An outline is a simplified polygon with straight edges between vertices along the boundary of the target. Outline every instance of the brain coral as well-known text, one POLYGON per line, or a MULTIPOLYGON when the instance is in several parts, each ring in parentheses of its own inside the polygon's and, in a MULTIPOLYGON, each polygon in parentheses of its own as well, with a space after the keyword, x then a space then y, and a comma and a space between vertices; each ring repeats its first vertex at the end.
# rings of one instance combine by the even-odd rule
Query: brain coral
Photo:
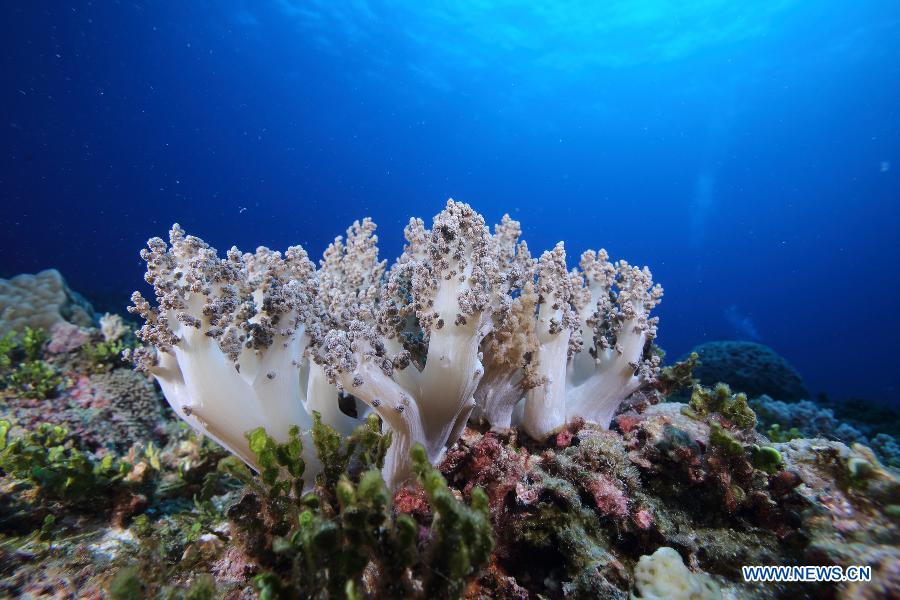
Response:
POLYGON ((795 401, 808 398, 809 394, 799 373, 782 357, 769 347, 758 343, 743 341, 717 341, 701 344, 693 349, 699 354, 700 365, 694 369, 693 373, 704 385, 711 386, 719 382, 728 383, 734 390, 744 392, 751 398, 766 394, 776 399, 786 401, 795 401))
POLYGON ((87 301, 68 287, 61 274, 56 269, 48 269, 35 274, 21 274, 9 279, 0 279, 0 335, 15 330, 21 332, 26 326, 48 330, 57 323, 66 322, 82 326, 93 326, 93 309, 87 301))

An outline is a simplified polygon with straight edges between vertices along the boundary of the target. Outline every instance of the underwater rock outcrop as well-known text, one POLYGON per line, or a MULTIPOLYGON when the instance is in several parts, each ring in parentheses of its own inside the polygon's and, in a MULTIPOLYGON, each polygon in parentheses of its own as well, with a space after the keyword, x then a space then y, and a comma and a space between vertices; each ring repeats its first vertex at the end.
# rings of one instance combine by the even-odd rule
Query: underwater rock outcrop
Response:
POLYGON ((146 279, 154 288, 156 307, 136 291, 131 310, 146 321, 138 335, 147 345, 132 354, 140 367, 154 376, 178 415, 258 469, 245 432, 262 427, 279 442, 285 442, 292 427, 299 427, 309 473, 318 469, 308 438, 314 414, 346 436, 371 411, 393 435, 384 466, 385 479, 395 488, 409 476, 409 449, 418 442, 435 465, 459 436, 473 411, 496 427, 509 427, 513 418, 535 439, 544 439, 578 417, 607 426, 618 405, 658 373, 659 356, 651 350, 658 320, 648 315, 663 295, 648 269, 610 261, 604 250, 584 252, 578 268, 568 271, 563 243, 534 260, 520 237, 520 225, 507 216, 491 231, 471 206, 449 200, 428 230, 421 219, 411 219, 404 232, 408 245, 390 269, 379 259, 374 224, 368 219, 356 223, 327 249, 318 269, 299 245, 278 253, 262 246, 250 254, 231 248, 223 259, 207 244, 174 225, 168 243, 153 237, 141 255, 147 263, 146 279))
MULTIPOLYGON (((789 441, 795 438, 822 438, 839 441, 849 445, 859 443, 873 449, 881 461, 892 467, 900 467, 900 446, 895 435, 884 431, 895 431, 897 425, 896 414, 893 420, 869 423, 858 421, 851 423, 837 418, 833 409, 824 407, 812 401, 804 400, 797 402, 781 402, 764 395, 754 399, 750 403, 759 420, 758 428, 774 441, 789 441)), ((888 407, 881 409, 889 418, 892 410, 888 407)))
POLYGON ((734 389, 745 393, 751 398, 766 394, 778 400, 789 401, 796 401, 810 397, 801 376, 792 365, 770 348, 762 344, 746 341, 715 341, 698 345, 692 350, 699 355, 699 364, 694 370, 694 376, 698 378, 703 385, 712 386, 719 382, 727 383, 734 389))
POLYGON ((48 330, 56 324, 65 322, 80 326, 92 326, 94 322, 93 308, 84 298, 69 288, 59 271, 51 268, 35 274, 21 274, 9 279, 0 279, 0 336, 13 331, 23 332, 26 327, 48 330))

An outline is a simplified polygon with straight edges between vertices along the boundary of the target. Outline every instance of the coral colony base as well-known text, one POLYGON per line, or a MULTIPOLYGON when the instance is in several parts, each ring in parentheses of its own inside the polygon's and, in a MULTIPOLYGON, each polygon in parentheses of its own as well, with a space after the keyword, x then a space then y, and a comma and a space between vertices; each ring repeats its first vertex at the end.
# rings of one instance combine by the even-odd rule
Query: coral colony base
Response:
MULTIPOLYGON (((473 416, 501 429, 519 423, 534 440, 543 440, 577 417, 607 427, 617 407, 642 385, 653 382, 660 358, 650 351, 657 320, 648 315, 663 295, 648 269, 610 261, 605 250, 583 252, 579 268, 568 270, 563 242, 534 260, 520 234, 520 224, 507 216, 490 231, 483 218, 468 205, 450 200, 428 228, 414 217, 405 228, 405 250, 390 268, 379 260, 374 222, 356 222, 327 248, 318 269, 299 245, 280 252, 261 247, 249 254, 232 247, 222 259, 208 244, 173 225, 168 244, 153 237, 141 254, 147 265, 146 281, 154 287, 157 307, 135 291, 131 310, 146 320, 138 335, 147 346, 132 352, 139 367, 153 375, 178 415, 258 470, 245 433, 261 427, 281 443, 296 426, 306 442, 316 412, 327 425, 347 436, 371 411, 378 415, 392 439, 383 468, 384 479, 394 489, 410 476, 410 448, 421 443, 431 464, 437 464, 473 416)), ((309 442, 304 444, 307 473, 321 468, 309 442)))

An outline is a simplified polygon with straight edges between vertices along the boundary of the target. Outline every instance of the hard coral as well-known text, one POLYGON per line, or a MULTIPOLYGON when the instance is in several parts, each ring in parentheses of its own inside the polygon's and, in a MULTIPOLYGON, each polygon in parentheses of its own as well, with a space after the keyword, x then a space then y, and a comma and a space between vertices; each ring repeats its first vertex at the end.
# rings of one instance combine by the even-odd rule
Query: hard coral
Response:
POLYGON ((677 551, 668 547, 662 547, 649 556, 642 556, 635 569, 636 586, 639 592, 638 598, 646 600, 721 600, 722 593, 719 587, 708 575, 701 573, 692 573, 685 565, 677 551))
POLYGON ((9 279, 0 279, 0 335, 15 330, 21 331, 26 327, 49 330, 53 325, 64 321, 81 326, 91 326, 93 322, 93 311, 89 303, 68 287, 61 274, 52 268, 35 274, 21 274, 9 279))
POLYGON ((162 407, 161 400, 151 381, 144 375, 125 369, 117 369, 107 373, 95 374, 90 377, 90 384, 93 389, 94 402, 101 404, 107 403, 111 410, 109 426, 117 433, 119 445, 127 447, 134 443, 152 439, 154 430, 158 427, 162 416, 162 407))
POLYGON ((846 444, 859 443, 871 447, 885 463, 896 468, 900 466, 900 445, 894 435, 879 431, 893 427, 892 421, 882 421, 873 425, 856 421, 849 423, 837 418, 833 409, 823 407, 812 401, 802 401, 789 403, 776 400, 764 395, 751 401, 750 404, 759 418, 761 428, 769 439, 775 442, 784 442, 803 437, 820 437, 840 441, 846 444))
POLYGON ((772 349, 762 344, 746 341, 714 341, 699 345, 693 349, 699 355, 699 363, 692 374, 704 385, 711 386, 719 382, 725 382, 738 391, 746 393, 751 398, 766 394, 783 401, 795 401, 810 397, 801 377, 794 367, 772 349))

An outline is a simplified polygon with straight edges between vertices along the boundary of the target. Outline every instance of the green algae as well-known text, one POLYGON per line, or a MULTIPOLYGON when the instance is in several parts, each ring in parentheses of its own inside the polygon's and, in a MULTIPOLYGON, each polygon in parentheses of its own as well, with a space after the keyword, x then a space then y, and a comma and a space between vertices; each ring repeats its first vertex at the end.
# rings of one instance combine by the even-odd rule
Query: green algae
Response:
POLYGON ((736 427, 745 430, 753 430, 756 425, 756 415, 748 404, 746 395, 742 393, 733 393, 727 384, 720 383, 711 389, 695 383, 686 412, 688 416, 702 420, 713 414, 720 414, 736 427))
POLYGON ((351 469, 351 464, 355 459, 357 469, 381 468, 392 437, 390 431, 384 434, 380 432, 380 420, 376 414, 370 414, 363 423, 352 432, 346 439, 331 427, 322 423, 321 415, 313 410, 313 426, 311 430, 312 439, 323 468, 317 479, 317 483, 321 489, 333 489, 341 477, 351 469))
POLYGON ((475 487, 468 505, 452 493, 442 475, 428 463, 423 447, 412 448, 412 468, 431 513, 417 518, 395 510, 392 497, 378 469, 390 439, 380 434, 378 420, 374 415, 345 439, 315 416, 312 439, 324 468, 313 493, 300 495, 304 468, 299 437, 280 445, 260 429, 247 434, 262 470, 257 478, 228 458, 220 463, 221 468, 246 482, 249 494, 227 511, 242 544, 267 568, 252 580, 260 598, 323 597, 360 597, 367 588, 366 595, 398 598, 409 594, 410 574, 427 594, 435 598, 460 598, 466 583, 488 563, 493 544, 487 496, 475 487), (363 579, 364 571, 373 563, 378 577, 363 579), (427 527, 428 535, 423 541, 419 538, 420 527, 427 527))
POLYGON ((128 364, 123 357, 123 352, 135 346, 134 340, 118 339, 116 340, 102 340, 97 342, 89 343, 83 346, 82 350, 89 363, 88 368, 91 372, 108 372, 116 368, 124 366, 128 364))
POLYGON ((783 468, 783 459, 780 452, 775 448, 771 446, 760 446, 755 444, 750 447, 751 453, 751 461, 754 467, 763 471, 769 474, 775 474, 783 468))
POLYGON ((19 346, 16 331, 11 331, 0 337, 0 369, 6 369, 13 365, 15 353, 19 346))
POLYGON ((861 483, 873 477, 876 472, 875 466, 870 462, 862 458, 852 457, 847 460, 847 469, 852 481, 859 483, 861 483))
POLYGON ((4 384, 15 394, 21 397, 42 400, 54 396, 63 382, 63 377, 57 369, 43 360, 30 360, 19 364, 5 379, 4 384))
POLYGON ((129 463, 118 459, 113 454, 108 454, 98 461, 76 448, 68 439, 68 430, 63 427, 43 423, 35 431, 27 431, 22 435, 10 438, 11 424, 7 421, 0 421, 0 467, 8 476, 34 489, 42 496, 53 499, 63 500, 74 505, 84 505, 107 501, 110 490, 123 480, 133 466, 129 463))
POLYGON ((0 369, 7 369, 16 363, 37 361, 42 358, 44 347, 48 339, 47 331, 37 328, 25 327, 24 332, 20 335, 15 331, 9 331, 0 338, 0 369))
POLYGON ((494 543, 490 520, 488 497, 481 488, 476 487, 472 490, 470 507, 455 498, 449 489, 446 481, 439 471, 430 465, 424 448, 416 444, 411 451, 412 469, 424 490, 435 517, 431 524, 430 546, 423 557, 427 567, 424 571, 426 593, 432 597, 461 597, 465 581, 487 565, 494 543))
POLYGON ((24 353, 26 360, 32 361, 40 359, 42 355, 44 346, 48 340, 48 335, 46 331, 42 329, 34 329, 30 327, 26 327, 20 339, 21 348, 24 353))
POLYGON ((743 455, 744 451, 743 445, 729 432, 716 422, 710 424, 710 435, 709 440, 712 447, 718 448, 724 452, 728 457, 738 457, 743 455))
POLYGON ((664 395, 668 396, 676 394, 682 390, 690 388, 697 384, 698 380, 693 377, 693 371, 700 363, 699 356, 696 352, 692 352, 685 360, 679 361, 674 364, 662 368, 658 374, 656 386, 664 395))
POLYGON ((779 424, 775 423, 765 431, 765 436, 771 441, 777 443, 783 443, 791 441, 791 440, 804 437, 804 434, 796 427, 792 427, 787 430, 783 430, 779 424))

